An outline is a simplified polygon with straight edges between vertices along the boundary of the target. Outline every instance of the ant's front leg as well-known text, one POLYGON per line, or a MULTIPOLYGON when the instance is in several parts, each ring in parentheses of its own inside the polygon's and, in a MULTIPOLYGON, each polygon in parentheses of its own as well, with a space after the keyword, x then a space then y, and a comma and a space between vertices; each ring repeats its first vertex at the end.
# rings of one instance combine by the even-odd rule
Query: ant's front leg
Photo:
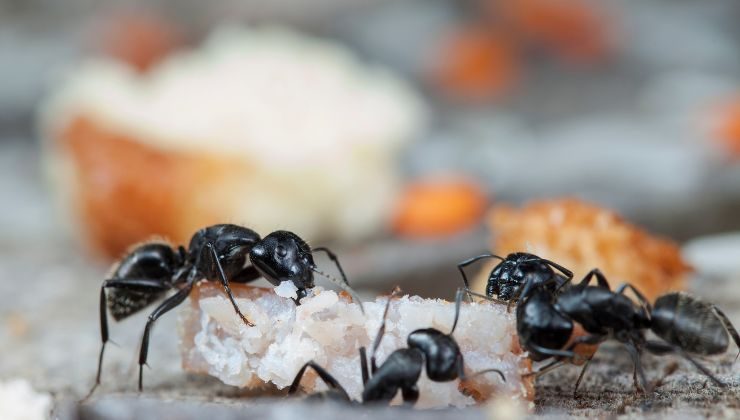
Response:
POLYGON ((247 319, 242 313, 236 303, 232 292, 230 288, 229 281, 226 276, 217 253, 212 243, 208 243, 204 246, 210 251, 210 255, 216 267, 223 287, 226 293, 230 300, 235 311, 240 317, 245 324, 250 327, 254 327, 254 324, 247 319))

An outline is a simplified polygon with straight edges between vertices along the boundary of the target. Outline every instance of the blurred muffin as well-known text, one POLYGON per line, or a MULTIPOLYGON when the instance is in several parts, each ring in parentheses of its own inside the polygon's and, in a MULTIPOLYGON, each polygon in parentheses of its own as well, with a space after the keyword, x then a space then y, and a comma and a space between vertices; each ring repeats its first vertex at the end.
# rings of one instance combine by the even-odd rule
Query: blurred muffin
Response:
MULTIPOLYGON (((519 209, 498 205, 490 212, 489 221, 493 236, 492 245, 493 252, 503 256, 514 251, 527 251, 557 262, 574 271, 575 281, 579 281, 590 270, 597 267, 603 271, 613 288, 627 282, 638 288, 650 299, 670 290, 684 290, 687 275, 691 272, 691 268, 682 258, 677 245, 665 239, 655 237, 628 223, 612 211, 573 199, 535 201, 519 209)), ((476 290, 484 290, 486 278, 480 276, 475 286, 476 290)))
POLYGON ((421 131, 426 115, 419 99, 405 84, 383 70, 366 66, 343 47, 283 30, 225 28, 216 32, 199 51, 175 53, 142 75, 119 61, 101 60, 83 63, 45 104, 42 116, 50 174, 61 202, 92 248, 111 257, 120 254, 131 244, 157 234, 185 243, 196 229, 211 223, 230 222, 245 224, 263 233, 278 228, 295 230, 308 239, 327 238, 358 239, 384 227, 398 188, 397 157, 403 146, 421 131))

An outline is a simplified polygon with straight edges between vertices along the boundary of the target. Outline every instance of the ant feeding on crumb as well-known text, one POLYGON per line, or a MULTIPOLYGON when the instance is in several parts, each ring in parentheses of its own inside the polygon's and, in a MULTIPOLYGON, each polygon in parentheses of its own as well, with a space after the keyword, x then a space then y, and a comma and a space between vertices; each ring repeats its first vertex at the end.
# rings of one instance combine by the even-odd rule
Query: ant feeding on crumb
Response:
MULTIPOLYGON (((436 382, 448 382, 456 379, 465 380, 485 373, 496 372, 505 383, 505 375, 499 369, 487 369, 468 376, 465 372, 462 352, 452 336, 458 323, 464 289, 459 289, 456 296, 455 316, 451 331, 447 334, 433 328, 419 329, 410 333, 407 338, 407 348, 398 349, 391 353, 381 365, 377 366, 375 354, 385 332, 385 324, 391 301, 401 291, 397 286, 389 297, 384 311, 381 325, 374 340, 370 360, 370 369, 368 369, 367 356, 364 346, 359 349, 363 384, 362 403, 367 404, 373 403, 388 404, 400 391, 405 405, 414 405, 420 396, 417 384, 421 376, 422 369, 425 368, 429 379, 436 382)), ((329 388, 328 392, 321 395, 346 401, 352 401, 347 392, 337 380, 321 366, 313 361, 308 361, 298 372, 288 391, 288 395, 295 394, 303 376, 310 366, 329 388)))
POLYGON ((489 253, 476 256, 461 262, 457 266, 462 276, 467 294, 508 303, 507 310, 515 302, 526 299, 535 288, 543 287, 551 293, 556 293, 573 278, 573 273, 561 265, 533 254, 521 252, 517 252, 506 255, 506 259, 489 253), (486 258, 495 258, 501 261, 493 268, 488 276, 485 296, 471 291, 464 267, 486 258), (561 273, 555 273, 555 269, 561 273))
POLYGON ((726 386, 705 367, 693 358, 690 354, 707 355, 721 354, 727 350, 730 336, 739 347, 740 337, 728 318, 715 306, 685 293, 670 293, 657 298, 654 308, 639 291, 629 284, 624 284, 612 292, 605 277, 598 269, 593 269, 579 284, 570 287, 557 296, 541 287, 536 289, 517 307, 517 329, 522 347, 528 351, 533 360, 544 360, 552 357, 556 359, 533 374, 539 376, 567 362, 578 364, 585 362, 574 387, 574 397, 589 364, 598 348, 591 351, 579 349, 579 345, 596 346, 610 338, 615 339, 626 346, 634 364, 633 380, 637 391, 651 391, 642 368, 641 355, 644 350, 657 355, 678 354, 687 360, 716 384, 722 387, 726 386), (575 322, 580 324, 588 335, 572 337, 575 322), (645 337, 646 330, 650 330, 664 341, 650 340, 645 337), (637 305, 623 293, 630 289, 639 301, 637 305), (594 277, 598 281, 596 286, 588 285, 594 277))
POLYGON ((189 295, 198 281, 220 281, 236 313, 248 327, 254 326, 241 312, 236 303, 230 287, 231 283, 245 284, 262 277, 277 287, 283 281, 292 281, 297 288, 296 305, 307 295, 307 289, 314 288, 314 274, 322 275, 350 293, 354 300, 362 305, 355 292, 350 288, 345 274, 335 254, 325 247, 310 248, 308 244, 294 233, 287 231, 275 231, 263 238, 249 228, 231 224, 218 224, 201 229, 194 234, 187 250, 182 245, 175 248, 164 242, 150 242, 139 245, 121 259, 114 267, 112 274, 103 282, 100 292, 99 312, 102 343, 95 383, 85 399, 89 398, 100 383, 104 351, 108 338, 107 311, 118 321, 124 319, 162 298, 170 291, 176 292, 168 297, 150 314, 144 330, 140 348, 138 388, 142 390, 143 367, 146 363, 151 328, 159 317, 181 304, 189 295), (312 256, 317 252, 325 252, 336 266, 342 278, 341 282, 318 270, 312 256))

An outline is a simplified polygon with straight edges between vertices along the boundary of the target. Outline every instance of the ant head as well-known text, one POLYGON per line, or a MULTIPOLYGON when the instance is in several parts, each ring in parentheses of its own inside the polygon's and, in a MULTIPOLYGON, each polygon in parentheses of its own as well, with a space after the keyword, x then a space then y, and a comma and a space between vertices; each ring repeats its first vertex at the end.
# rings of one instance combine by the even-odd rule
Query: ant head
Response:
POLYGON ((291 280, 300 291, 314 287, 313 270, 315 266, 309 246, 299 237, 292 232, 284 231, 277 231, 267 235, 264 239, 253 246, 249 254, 251 262, 261 275, 271 283, 277 285, 284 281, 291 280))

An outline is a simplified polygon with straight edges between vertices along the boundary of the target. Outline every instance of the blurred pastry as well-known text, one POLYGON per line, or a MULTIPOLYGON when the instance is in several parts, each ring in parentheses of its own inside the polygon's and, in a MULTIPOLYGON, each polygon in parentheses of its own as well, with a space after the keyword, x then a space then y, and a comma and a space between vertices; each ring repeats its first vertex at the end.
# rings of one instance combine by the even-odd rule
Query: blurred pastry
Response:
POLYGON ((262 232, 288 228, 309 239, 330 238, 356 240, 379 231, 386 223, 399 186, 398 157, 404 146, 423 130, 426 112, 418 96, 403 82, 386 71, 360 62, 344 47, 284 30, 224 28, 214 33, 200 50, 172 54, 142 75, 123 63, 109 58, 82 63, 46 103, 41 116, 46 141, 49 173, 64 209, 93 250, 115 257, 134 243, 158 234, 181 244, 199 227, 220 222, 240 223, 262 232))

